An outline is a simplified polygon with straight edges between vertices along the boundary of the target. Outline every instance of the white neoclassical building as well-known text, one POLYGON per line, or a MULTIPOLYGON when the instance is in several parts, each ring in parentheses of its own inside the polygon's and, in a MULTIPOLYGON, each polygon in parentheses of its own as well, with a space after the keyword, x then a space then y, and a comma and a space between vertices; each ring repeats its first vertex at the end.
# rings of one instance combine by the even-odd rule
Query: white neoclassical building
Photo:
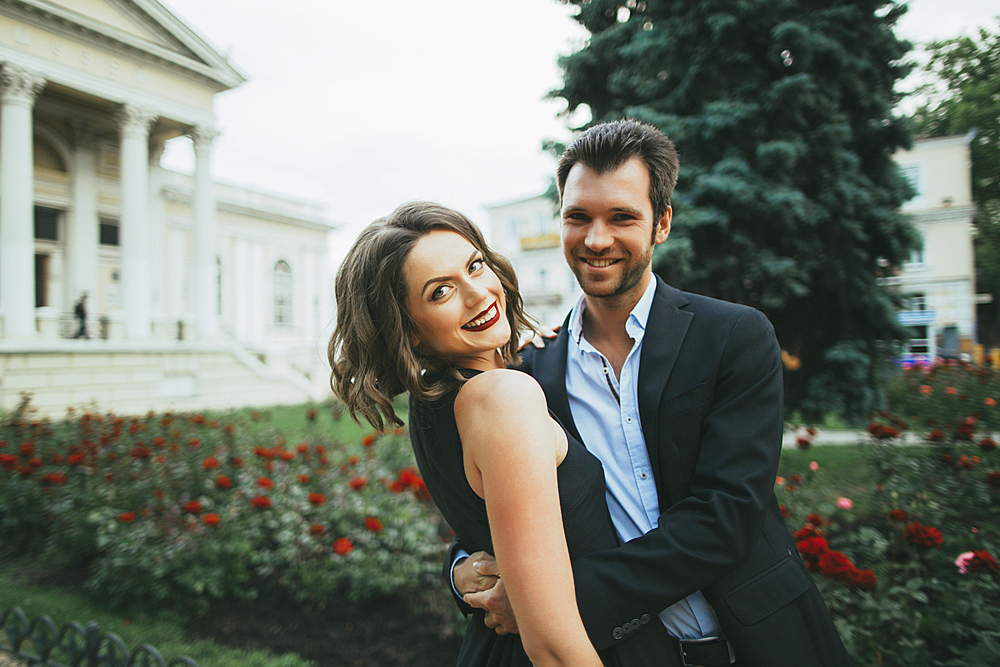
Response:
POLYGON ((954 357, 960 354, 973 354, 976 346, 976 293, 973 245, 975 208, 971 192, 971 165, 968 144, 972 136, 917 138, 911 149, 897 152, 893 157, 916 194, 901 207, 909 216, 923 239, 923 248, 915 252, 898 274, 885 280, 905 297, 905 309, 899 313, 900 321, 910 327, 913 335, 904 354, 904 360, 926 362, 938 356, 954 357))
POLYGON ((27 391, 40 411, 52 413, 89 403, 121 411, 273 404, 326 397, 323 339, 331 318, 327 239, 331 228, 321 206, 213 181, 211 163, 215 127, 213 97, 244 82, 244 76, 195 32, 156 0, 0 0, 0 409, 11 409, 27 391), (190 141, 194 155, 194 174, 180 174, 160 167, 160 158, 168 140, 190 141), (73 308, 85 293, 89 339, 71 338, 78 329, 73 308))

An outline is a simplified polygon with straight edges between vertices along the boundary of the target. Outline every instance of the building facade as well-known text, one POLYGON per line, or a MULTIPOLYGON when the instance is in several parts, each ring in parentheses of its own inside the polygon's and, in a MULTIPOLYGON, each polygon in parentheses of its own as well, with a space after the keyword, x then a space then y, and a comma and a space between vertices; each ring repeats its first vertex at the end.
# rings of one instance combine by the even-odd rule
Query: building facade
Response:
POLYGON ((545 194, 524 199, 488 206, 491 246, 514 263, 525 308, 540 324, 551 326, 560 324, 582 293, 576 279, 563 257, 560 240, 560 221, 557 204, 545 194))
POLYGON ((331 308, 326 237, 332 228, 320 206, 213 181, 211 163, 215 136, 213 96, 244 83, 244 76, 192 29, 155 0, 0 0, 0 409, 10 409, 26 391, 40 410, 51 412, 86 403, 119 410, 256 405, 326 397, 321 332, 329 330, 331 308), (194 156, 194 174, 178 174, 159 166, 165 143, 172 140, 190 141, 194 156), (72 338, 80 329, 74 311, 84 293, 88 339, 72 338))
POLYGON ((915 251, 896 276, 886 279, 887 284, 898 290, 904 298, 904 309, 899 314, 900 321, 911 328, 912 337, 904 352, 903 360, 927 362, 939 356, 954 358, 962 354, 972 354, 976 341, 976 295, 973 245, 975 209, 971 193, 971 164, 967 136, 916 139, 911 150, 897 152, 894 158, 915 194, 901 209, 911 218, 923 241, 923 249, 915 251))

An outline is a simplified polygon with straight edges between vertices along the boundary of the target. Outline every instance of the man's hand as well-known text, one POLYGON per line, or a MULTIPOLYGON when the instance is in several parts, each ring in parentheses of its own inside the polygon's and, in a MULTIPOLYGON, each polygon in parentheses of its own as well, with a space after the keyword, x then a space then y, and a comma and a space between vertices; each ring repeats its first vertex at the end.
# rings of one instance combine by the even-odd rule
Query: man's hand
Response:
POLYGON ((503 582, 499 577, 496 560, 491 557, 487 557, 476 561, 473 566, 480 575, 486 577, 496 577, 496 582, 494 586, 481 592, 469 593, 464 596, 465 602, 471 606, 483 609, 487 612, 485 619, 486 626, 495 630, 498 635, 518 634, 517 622, 509 602, 503 582))
POLYGON ((540 324, 531 338, 526 339, 521 342, 518 348, 518 352, 522 351, 530 344, 539 349, 544 348, 547 341, 555 338, 561 328, 561 324, 553 327, 540 324))
POLYGON ((488 560, 494 563, 493 570, 495 570, 495 561, 491 555, 483 551, 477 551, 456 564, 453 571, 453 583, 458 593, 463 596, 470 593, 474 593, 487 590, 493 587, 499 579, 498 575, 480 572, 476 568, 478 564, 488 560))

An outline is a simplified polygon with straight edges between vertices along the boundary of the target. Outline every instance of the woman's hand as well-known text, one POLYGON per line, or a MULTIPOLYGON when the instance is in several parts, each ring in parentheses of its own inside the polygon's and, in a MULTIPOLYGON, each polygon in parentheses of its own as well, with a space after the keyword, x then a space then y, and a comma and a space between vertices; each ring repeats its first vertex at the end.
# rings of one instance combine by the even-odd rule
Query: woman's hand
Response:
POLYGON ((491 555, 483 551, 477 551, 458 563, 453 569, 453 582, 458 593, 462 596, 491 589, 500 578, 490 574, 481 574, 476 567, 481 561, 491 561, 495 562, 491 555))

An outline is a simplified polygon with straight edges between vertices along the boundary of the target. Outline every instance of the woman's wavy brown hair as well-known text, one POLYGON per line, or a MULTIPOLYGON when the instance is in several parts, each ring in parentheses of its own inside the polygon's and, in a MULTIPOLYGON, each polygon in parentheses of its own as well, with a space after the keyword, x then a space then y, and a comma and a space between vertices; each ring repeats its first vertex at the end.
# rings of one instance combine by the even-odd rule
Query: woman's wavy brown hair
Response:
POLYGON ((476 225, 456 211, 431 202, 411 202, 402 205, 388 216, 375 221, 363 230, 349 251, 336 276, 335 289, 337 308, 336 326, 328 346, 328 355, 332 370, 331 387, 356 422, 359 413, 378 430, 404 424, 393 410, 392 399, 405 391, 425 400, 436 400, 465 381, 453 364, 423 354, 409 343, 415 328, 406 306, 407 290, 404 273, 404 263, 415 244, 432 230, 452 231, 462 236, 481 252, 486 263, 498 276, 505 294, 511 337, 499 351, 506 364, 517 363, 518 336, 526 329, 534 330, 533 323, 524 311, 513 268, 507 260, 490 249, 476 225))

